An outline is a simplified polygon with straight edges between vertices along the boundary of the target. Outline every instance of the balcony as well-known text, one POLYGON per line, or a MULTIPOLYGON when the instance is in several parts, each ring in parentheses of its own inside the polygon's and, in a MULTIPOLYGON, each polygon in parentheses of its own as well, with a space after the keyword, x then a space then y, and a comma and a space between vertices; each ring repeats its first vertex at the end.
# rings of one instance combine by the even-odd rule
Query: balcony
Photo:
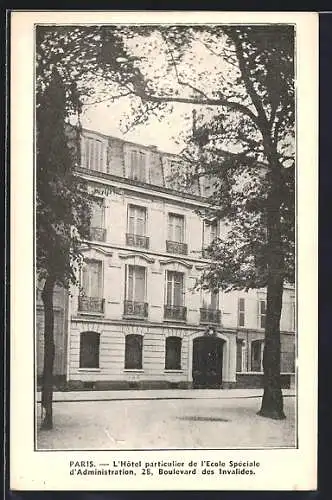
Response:
POLYGON ((128 316, 139 318, 147 318, 148 316, 148 303, 142 302, 131 301, 125 300, 124 303, 124 316, 128 316))
POLYGON ((166 250, 168 253, 177 254, 187 255, 188 253, 188 247, 186 243, 178 242, 167 240, 166 243, 166 250))
POLYGON ((141 248, 148 249, 149 247, 149 238, 145 236, 130 233, 126 233, 126 244, 130 246, 140 247, 141 248))
POLYGON ((92 297, 80 296, 78 299, 78 311, 82 313, 101 314, 105 313, 104 312, 104 304, 105 300, 102 298, 92 297))
POLYGON ((184 306, 179 306, 165 305, 164 308, 164 319, 168 320, 181 321, 186 321, 187 315, 187 308, 184 306))
POLYGON ((221 320, 221 311, 217 309, 200 308, 200 323, 203 324, 212 324, 210 323, 216 324, 220 324, 221 320))
POLYGON ((106 239, 106 230, 105 228, 97 227, 91 227, 89 231, 90 235, 90 240, 93 241, 97 241, 104 242, 106 239))

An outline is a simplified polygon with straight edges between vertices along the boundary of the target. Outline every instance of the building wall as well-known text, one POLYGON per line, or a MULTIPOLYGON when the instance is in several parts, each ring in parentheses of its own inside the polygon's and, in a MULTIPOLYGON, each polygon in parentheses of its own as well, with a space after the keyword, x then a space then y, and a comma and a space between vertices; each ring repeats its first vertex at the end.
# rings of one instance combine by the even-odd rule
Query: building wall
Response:
MULTIPOLYGON (((192 381, 193 339, 204 334, 208 325, 201 323, 200 310, 204 293, 192 291, 206 261, 203 257, 203 220, 194 212, 205 203, 201 197, 203 186, 198 185, 184 196, 171 189, 178 180, 171 179, 171 163, 175 157, 160 152, 155 148, 135 145, 116 139, 100 136, 106 148, 96 171, 82 171, 82 175, 89 181, 92 192, 103 200, 105 236, 101 241, 90 241, 83 249, 84 258, 102 262, 101 297, 105 300, 102 312, 79 310, 79 288, 73 289, 70 304, 69 350, 67 381, 73 386, 135 387, 172 386, 191 387, 192 381), (124 317, 126 270, 127 265, 141 266, 146 269, 146 290, 145 301, 148 305, 148 316, 140 319, 124 317), (187 308, 186 321, 164 320, 164 309, 167 271, 176 271, 184 274, 184 304, 187 308), (126 235, 128 231, 128 208, 132 204, 146 209, 146 236, 149 240, 148 249, 127 244, 126 235), (166 241, 168 237, 168 213, 174 213, 184 217, 184 241, 188 247, 186 255, 167 253, 166 241), (96 332, 99 340, 99 365, 92 368, 80 368, 80 341, 82 332, 96 332), (125 369, 125 337, 132 334, 141 335, 143 339, 143 359, 141 369, 125 369), (165 370, 165 343, 168 335, 182 338, 181 357, 181 370, 165 370), (129 179, 129 159, 132 149, 140 149, 145 155, 147 162, 144 183, 129 179)), ((215 325, 217 336, 223 340, 223 386, 250 385, 244 375, 250 376, 254 386, 261 380, 259 369, 253 373, 251 361, 254 341, 263 341, 264 334, 259 311, 259 302, 266 299, 266 293, 263 289, 246 292, 219 293, 220 324, 215 325), (239 323, 239 299, 244 299, 244 319, 239 323), (241 345, 241 367, 238 366, 239 345, 241 345)), ((294 372, 295 346, 294 334, 295 324, 294 289, 284 288, 281 329, 282 372, 294 372)), ((220 223, 219 234, 226 230, 220 223)), ((100 135, 89 133, 88 137, 92 138, 100 135)), ((83 168, 86 163, 83 153, 83 168)))

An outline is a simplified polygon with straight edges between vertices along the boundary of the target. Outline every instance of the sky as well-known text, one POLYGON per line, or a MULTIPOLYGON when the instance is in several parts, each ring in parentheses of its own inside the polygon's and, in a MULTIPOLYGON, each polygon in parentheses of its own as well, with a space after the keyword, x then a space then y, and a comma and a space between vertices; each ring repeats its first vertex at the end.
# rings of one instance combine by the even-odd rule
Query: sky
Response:
POLYGON ((155 145, 162 151, 178 154, 183 149, 184 143, 180 136, 183 131, 190 131, 192 125, 191 121, 185 118, 191 111, 192 107, 184 104, 177 104, 169 114, 169 115, 160 122, 155 118, 151 118, 146 124, 137 126, 126 134, 121 126, 120 121, 123 116, 128 110, 128 101, 125 97, 108 106, 101 104, 87 107, 83 110, 82 121, 83 127, 108 135, 145 145, 155 145), (176 141, 180 142, 178 145, 176 141))
MULTIPOLYGON (((151 45, 141 37, 137 36, 127 46, 133 54, 141 58, 140 69, 146 77, 154 80, 159 90, 168 87, 176 90, 184 97, 192 96, 192 90, 187 86, 181 86, 177 84, 177 77, 198 87, 208 94, 216 87, 215 75, 220 72, 227 77, 233 76, 234 71, 227 66, 223 59, 207 50, 201 41, 194 41, 191 47, 177 66, 177 73, 169 62, 169 56, 164 42, 157 35, 150 37, 151 45)), ((154 145, 163 151, 177 154, 186 146, 182 136, 192 130, 192 105, 177 103, 173 106, 169 106, 170 112, 160 121, 151 117, 147 123, 138 126, 126 133, 120 123, 124 116, 129 111, 129 99, 125 97, 110 104, 103 103, 83 108, 82 123, 84 127, 109 135, 146 145, 154 145)), ((197 112, 202 112, 202 108, 196 106, 197 112)))

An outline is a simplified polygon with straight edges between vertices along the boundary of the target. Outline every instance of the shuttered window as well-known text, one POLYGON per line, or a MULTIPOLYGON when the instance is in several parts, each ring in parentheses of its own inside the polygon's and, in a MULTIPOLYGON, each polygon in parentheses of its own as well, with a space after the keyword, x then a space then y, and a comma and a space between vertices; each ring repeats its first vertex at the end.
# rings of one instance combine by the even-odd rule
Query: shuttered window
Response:
POLYGON ((132 205, 129 205, 128 210, 128 233, 141 236, 145 236, 146 232, 146 208, 132 205))
POLYGON ((168 240, 181 243, 184 242, 184 217, 180 215, 170 213, 168 217, 168 240))
POLYGON ((128 265, 127 268, 126 298, 126 300, 140 302, 145 302, 145 298, 146 282, 145 284, 146 271, 145 267, 139 266, 128 265))
POLYGON ((238 301, 238 326, 243 327, 245 326, 245 299, 243 298, 239 298, 238 301))
POLYGON ((83 137, 82 148, 82 164, 83 168, 85 168, 96 171, 105 171, 106 167, 106 150, 105 143, 97 138, 83 137))
POLYGON ((166 304, 170 306, 182 306, 184 302, 183 278, 183 273, 176 272, 172 271, 167 271, 167 281, 166 300, 166 304))
POLYGON ((259 300, 259 327, 263 329, 265 329, 266 317, 266 301, 264 300, 259 300))
POLYGON ((146 153, 142 151, 135 150, 131 150, 128 152, 129 166, 129 177, 134 180, 143 181, 141 182, 146 182, 146 153))
POLYGON ((84 295, 88 297, 101 298, 102 296, 102 262, 90 260, 85 262, 82 271, 82 286, 84 295))

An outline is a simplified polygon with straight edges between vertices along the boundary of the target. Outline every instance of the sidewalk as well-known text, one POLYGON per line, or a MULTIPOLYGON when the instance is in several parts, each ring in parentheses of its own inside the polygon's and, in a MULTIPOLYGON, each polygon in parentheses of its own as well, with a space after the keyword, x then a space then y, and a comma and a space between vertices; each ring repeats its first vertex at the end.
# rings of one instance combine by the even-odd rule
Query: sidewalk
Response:
MULTIPOLYGON (((53 397, 54 402, 96 401, 149 400, 206 399, 222 399, 257 398, 262 397, 264 389, 181 389, 170 389, 166 390, 135 390, 103 391, 72 391, 54 392, 53 397)), ((295 389, 283 389, 282 392, 285 397, 295 396, 295 389)), ((37 392, 37 402, 41 402, 41 393, 37 392)))
MULTIPOLYGON (((84 392, 84 397, 104 397, 123 398, 121 402, 117 400, 75 400, 61 402, 53 404, 54 428, 50 431, 40 431, 41 417, 40 404, 36 412, 37 428, 37 449, 64 450, 157 450, 184 449, 234 449, 295 447, 296 441, 296 402, 294 397, 284 397, 284 409, 286 420, 274 420, 260 417, 257 413, 261 405, 261 390, 239 390, 214 390, 136 391, 84 392)), ((56 397, 73 397, 73 393, 57 393, 56 397)), ((75 393, 74 397, 80 397, 83 393, 75 393)))

